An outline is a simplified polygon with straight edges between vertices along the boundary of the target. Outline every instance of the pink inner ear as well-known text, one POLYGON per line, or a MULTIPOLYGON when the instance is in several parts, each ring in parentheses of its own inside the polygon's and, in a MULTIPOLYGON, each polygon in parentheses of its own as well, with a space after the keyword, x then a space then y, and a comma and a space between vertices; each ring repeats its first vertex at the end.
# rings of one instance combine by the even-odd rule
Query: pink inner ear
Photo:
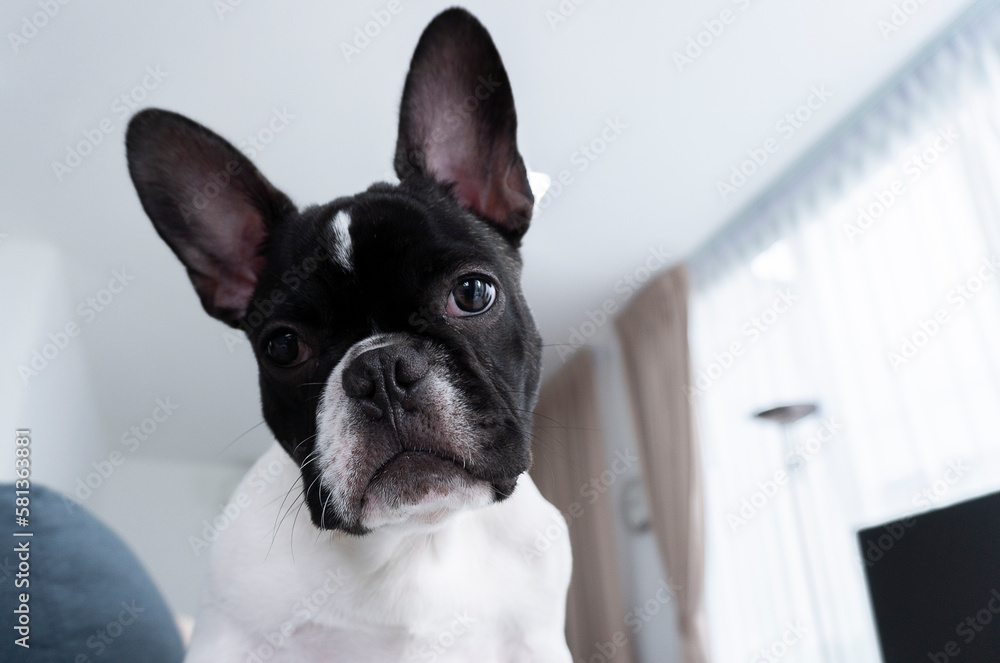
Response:
POLYGON ((258 282, 258 275, 263 268, 265 260, 261 257, 256 257, 237 271, 228 273, 219 283, 214 296, 214 305, 221 310, 232 310, 238 313, 238 317, 244 317, 258 282))
POLYGON ((425 151, 426 167, 435 179, 440 182, 453 184, 453 195, 464 206, 497 223, 504 223, 515 209, 509 196, 515 192, 508 191, 509 168, 501 166, 491 168, 487 160, 500 161, 494 156, 486 154, 483 163, 478 162, 471 149, 452 140, 449 145, 428 145, 425 151), (491 173, 496 173, 498 177, 491 177, 491 173))
POLYGON ((487 200, 488 194, 485 184, 465 170, 448 173, 440 173, 434 172, 434 175, 442 181, 454 183, 453 194, 463 206, 474 210, 488 218, 494 218, 489 214, 487 200))
POLYGON ((263 220, 259 212, 245 204, 238 204, 236 209, 230 210, 222 217, 229 222, 235 221, 242 229, 242 233, 226 234, 218 238, 220 250, 226 251, 224 255, 220 256, 223 262, 222 266, 229 274, 229 278, 223 279, 214 299, 218 308, 238 310, 241 317, 245 314, 257 285, 259 275, 263 269, 266 261, 263 256, 258 255, 258 251, 266 237, 263 220), (228 238, 229 245, 225 246, 228 238))
POLYGON ((224 202, 221 198, 212 202, 210 212, 205 215, 205 229, 209 235, 201 244, 205 253, 191 251, 188 257, 189 268, 204 276, 202 296, 216 311, 233 311, 238 319, 245 315, 266 261, 263 256, 258 255, 258 250, 267 236, 262 217, 258 210, 243 202, 224 202))
POLYGON ((431 140, 426 141, 424 147, 425 168, 437 181, 455 184, 454 191, 464 205, 473 206, 477 198, 476 192, 483 184, 477 171, 482 170, 478 166, 472 152, 463 140, 452 136, 450 141, 442 142, 431 140))

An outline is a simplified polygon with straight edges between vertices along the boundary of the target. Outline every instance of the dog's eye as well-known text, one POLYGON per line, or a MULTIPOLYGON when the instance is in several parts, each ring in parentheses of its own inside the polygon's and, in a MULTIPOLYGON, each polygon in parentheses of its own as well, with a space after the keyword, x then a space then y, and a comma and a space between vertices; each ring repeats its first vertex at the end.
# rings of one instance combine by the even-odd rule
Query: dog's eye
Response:
POLYGON ((446 309, 448 315, 458 317, 474 315, 482 313, 489 309, 494 302, 496 295, 496 290, 493 284, 481 278, 475 277, 466 277, 451 291, 446 309))
POLYGON ((271 335, 265 342, 265 351, 269 359, 278 366, 285 367, 295 366, 302 363, 311 357, 311 350, 299 337, 294 331, 283 329, 271 335))

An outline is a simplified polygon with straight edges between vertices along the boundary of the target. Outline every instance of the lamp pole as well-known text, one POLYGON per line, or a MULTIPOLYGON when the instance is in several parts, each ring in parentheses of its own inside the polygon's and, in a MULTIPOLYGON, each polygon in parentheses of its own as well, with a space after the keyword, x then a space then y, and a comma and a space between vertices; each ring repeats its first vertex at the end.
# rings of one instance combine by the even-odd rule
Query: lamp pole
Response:
POLYGON ((816 577, 805 539, 805 521, 802 513, 800 488, 797 476, 804 466, 805 460, 795 454, 791 439, 790 427, 799 421, 816 413, 819 408, 817 404, 808 402, 782 405, 757 412, 753 416, 759 420, 778 424, 781 429, 785 462, 790 476, 794 494, 792 501, 793 511, 805 572, 807 577, 806 588, 811 610, 817 623, 820 636, 818 644, 821 656, 824 660, 829 660, 822 635, 826 633, 824 621, 816 591, 816 577))

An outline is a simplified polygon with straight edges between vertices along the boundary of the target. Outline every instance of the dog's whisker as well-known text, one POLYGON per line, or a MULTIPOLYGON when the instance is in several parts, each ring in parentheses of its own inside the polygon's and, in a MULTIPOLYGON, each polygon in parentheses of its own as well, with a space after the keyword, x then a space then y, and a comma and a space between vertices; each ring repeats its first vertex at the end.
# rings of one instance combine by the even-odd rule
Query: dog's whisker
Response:
POLYGON ((220 455, 224 452, 230 447, 245 436, 260 426, 267 422, 263 419, 262 420, 243 433, 227 444, 219 451, 218 451, 216 455, 220 455))
MULTIPOLYGON (((281 503, 278 508, 278 513, 280 514, 282 507, 283 509, 284 504, 288 497, 292 492, 295 487, 294 482, 288 489, 285 493, 281 503)), ((278 519, 276 515, 276 525, 275 530, 278 525, 278 519)))
POLYGON ((305 469, 308 465, 315 461, 320 459, 319 453, 315 452, 311 452, 308 457, 306 461, 301 464, 301 469, 305 469))
POLYGON ((329 501, 334 496, 328 491, 327 498, 323 500, 322 505, 320 529, 318 528, 315 542, 318 542, 325 532, 327 531, 325 525, 325 517, 329 501))
POLYGON ((303 439, 294 447, 293 452, 297 452, 299 448, 305 443, 317 437, 318 433, 316 433, 303 439))
MULTIPOLYGON (((265 560, 270 553, 270 552, 276 539, 277 534, 284 519, 280 514, 285 502, 299 482, 294 482, 285 493, 281 503, 278 507, 274 525, 272 527, 272 538, 265 556, 265 560)), ((292 505, 293 507, 295 503, 293 499, 292 505)))
POLYGON ((290 535, 289 548, 293 564, 295 560, 294 555, 294 530, 299 511, 301 509, 301 505, 305 503, 305 493, 302 491, 289 508, 282 520, 278 527, 279 531, 281 525, 290 512, 295 505, 295 502, 299 502, 299 507, 296 511, 293 517, 292 522, 290 535))
POLYGON ((293 517, 292 526, 290 536, 290 550, 294 563, 294 532, 295 526, 302 508, 306 505, 305 491, 304 493, 303 491, 299 505, 293 517))

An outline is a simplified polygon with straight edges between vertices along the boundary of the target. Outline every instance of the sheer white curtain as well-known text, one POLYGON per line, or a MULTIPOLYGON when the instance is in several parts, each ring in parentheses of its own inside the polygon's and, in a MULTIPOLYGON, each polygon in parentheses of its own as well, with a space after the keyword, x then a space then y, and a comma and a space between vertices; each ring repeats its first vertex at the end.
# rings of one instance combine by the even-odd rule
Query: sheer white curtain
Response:
POLYGON ((857 529, 1000 489, 1000 15, 991 8, 941 44, 933 55, 906 75, 818 158, 707 246, 691 263, 693 286, 691 308, 692 390, 704 450, 707 554, 706 593, 713 657, 717 661, 880 661, 856 538, 857 529), (779 425, 752 419, 754 412, 777 404, 816 401, 821 410, 788 430, 796 454, 790 466, 779 425))

